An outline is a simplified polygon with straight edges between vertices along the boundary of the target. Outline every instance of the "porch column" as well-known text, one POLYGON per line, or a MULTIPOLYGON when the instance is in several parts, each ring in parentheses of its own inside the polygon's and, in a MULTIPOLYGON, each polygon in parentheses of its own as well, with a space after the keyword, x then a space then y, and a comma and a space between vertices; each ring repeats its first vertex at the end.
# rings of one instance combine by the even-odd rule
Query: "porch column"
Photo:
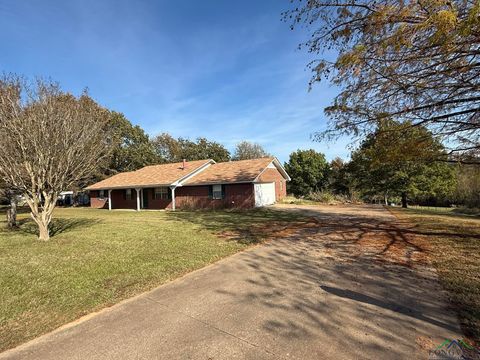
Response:
POLYGON ((137 211, 140 211, 141 207, 140 198, 140 191, 141 189, 139 188, 134 189, 136 190, 137 198, 137 211))
POLYGON ((175 210, 175 204, 176 206, 175 199, 175 190, 176 186, 171 186, 170 189, 171 189, 172 197, 172 210, 175 210))
POLYGON ((109 210, 112 210, 111 195, 111 191, 113 190, 108 190, 108 206, 109 210))
POLYGON ((143 195, 144 190, 142 187, 141 191, 140 195, 141 195, 140 199, 141 203, 141 209, 144 209, 144 193, 143 195))

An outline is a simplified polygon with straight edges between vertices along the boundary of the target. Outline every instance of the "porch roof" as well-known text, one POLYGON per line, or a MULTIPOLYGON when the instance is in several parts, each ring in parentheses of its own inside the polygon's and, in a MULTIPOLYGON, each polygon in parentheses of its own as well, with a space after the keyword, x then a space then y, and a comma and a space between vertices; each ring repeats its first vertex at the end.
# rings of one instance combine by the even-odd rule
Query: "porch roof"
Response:
POLYGON ((213 163, 213 160, 207 160, 189 161, 185 162, 185 169, 183 166, 183 162, 157 165, 147 166, 136 171, 120 173, 96 183, 87 187, 86 190, 103 190, 125 188, 133 188, 137 187, 141 188, 153 186, 168 186, 174 184, 195 173, 196 171, 213 163))

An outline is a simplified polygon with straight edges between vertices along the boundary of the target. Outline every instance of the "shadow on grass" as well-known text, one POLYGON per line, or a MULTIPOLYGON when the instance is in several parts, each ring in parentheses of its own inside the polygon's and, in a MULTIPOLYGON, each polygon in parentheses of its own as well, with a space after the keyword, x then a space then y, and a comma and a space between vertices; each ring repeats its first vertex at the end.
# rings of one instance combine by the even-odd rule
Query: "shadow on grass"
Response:
POLYGON ((442 216, 454 219, 456 218, 461 219, 468 219, 472 220, 480 218, 480 213, 474 212, 472 209, 472 213, 468 213, 467 210, 459 208, 448 211, 442 210, 423 209, 413 208, 409 208, 405 209, 400 210, 408 213, 420 215, 442 216))
MULTIPOLYGON (((53 219, 50 225, 50 236, 56 236, 56 235, 70 231, 80 227, 90 227, 101 222, 97 219, 83 218, 56 218, 58 219, 53 219)), ((18 228, 14 231, 19 231, 28 234, 38 235, 38 228, 35 222, 29 218, 18 220, 18 228)))
POLYGON ((263 241, 280 228, 287 226, 295 221, 300 221, 308 219, 300 214, 296 214, 270 209, 253 209, 251 210, 221 210, 215 211, 211 210, 193 211, 186 211, 168 212, 168 219, 179 221, 185 221, 194 224, 214 233, 229 240, 238 242, 242 244, 255 244, 263 241))

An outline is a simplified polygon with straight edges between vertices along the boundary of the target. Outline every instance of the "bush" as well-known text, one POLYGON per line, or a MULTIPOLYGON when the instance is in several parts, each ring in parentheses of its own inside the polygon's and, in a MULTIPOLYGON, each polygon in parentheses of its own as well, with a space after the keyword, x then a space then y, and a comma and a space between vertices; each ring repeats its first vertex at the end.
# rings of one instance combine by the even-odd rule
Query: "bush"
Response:
POLYGON ((328 204, 347 203, 358 202, 356 194, 350 196, 339 194, 335 194, 328 191, 321 191, 317 192, 313 192, 308 195, 306 199, 316 202, 328 204))

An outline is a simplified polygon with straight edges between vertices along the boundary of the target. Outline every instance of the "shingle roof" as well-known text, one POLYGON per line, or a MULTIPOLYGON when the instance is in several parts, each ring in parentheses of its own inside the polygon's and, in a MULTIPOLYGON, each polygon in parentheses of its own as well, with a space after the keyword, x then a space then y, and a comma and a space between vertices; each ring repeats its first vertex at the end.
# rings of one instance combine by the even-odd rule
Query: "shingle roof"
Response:
POLYGON ((190 161, 186 162, 186 166, 183 170, 183 163, 176 163, 157 165, 147 166, 136 171, 120 173, 92 185, 86 188, 88 190, 95 190, 119 188, 154 186, 155 185, 169 185, 190 174, 201 167, 214 161, 210 160, 199 160, 197 161, 190 161))
POLYGON ((288 176, 281 167, 276 159, 271 157, 257 159, 225 162, 221 163, 214 163, 213 160, 202 160, 186 162, 186 168, 183 170, 183 163, 178 163, 148 166, 133 172, 120 173, 90 186, 85 189, 90 190, 101 190, 119 188, 128 188, 158 186, 167 186, 182 180, 182 185, 205 185, 209 184, 240 183, 252 182, 274 161, 287 179, 290 180, 288 176), (209 164, 213 164, 196 173, 194 172, 209 164), (183 179, 187 176, 191 178, 183 179))
POLYGON ((274 160, 273 156, 272 157, 264 158, 217 163, 210 166, 198 174, 186 181, 183 185, 196 185, 207 184, 224 183, 247 182, 251 182, 274 160))

